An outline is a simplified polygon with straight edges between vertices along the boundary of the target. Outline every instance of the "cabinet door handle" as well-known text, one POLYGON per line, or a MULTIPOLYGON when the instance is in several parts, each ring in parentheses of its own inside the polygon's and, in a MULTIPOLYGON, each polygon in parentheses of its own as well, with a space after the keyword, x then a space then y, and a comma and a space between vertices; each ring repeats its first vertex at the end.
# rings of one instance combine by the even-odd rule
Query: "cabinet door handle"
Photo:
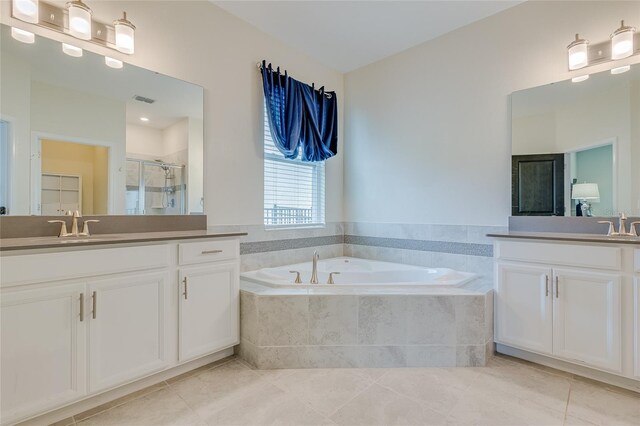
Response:
POLYGON ((84 293, 80 293, 80 308, 79 312, 80 320, 82 323, 84 320, 84 293))
POLYGON ((555 278, 556 299, 559 298, 559 278, 557 275, 555 278))
POLYGON ((545 283, 546 297, 550 296, 549 295, 549 276, 547 275, 545 275, 545 279, 546 279, 545 283))
POLYGON ((184 277, 182 281, 184 285, 184 293, 183 291, 184 299, 187 300, 188 298, 188 290, 187 277, 184 277))
POLYGON ((224 251, 222 250, 205 250, 201 252, 202 255, 211 254, 216 254, 221 253, 224 251))
POLYGON ((96 320, 97 314, 96 310, 97 306, 97 293, 95 290, 92 294, 92 318, 96 320))

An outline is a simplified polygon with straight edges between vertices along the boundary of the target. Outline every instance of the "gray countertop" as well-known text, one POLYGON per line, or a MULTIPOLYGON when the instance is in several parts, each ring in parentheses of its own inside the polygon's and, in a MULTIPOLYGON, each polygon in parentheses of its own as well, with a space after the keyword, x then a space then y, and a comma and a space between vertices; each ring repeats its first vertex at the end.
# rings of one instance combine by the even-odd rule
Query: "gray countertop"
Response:
POLYGON ((612 236, 592 234, 557 233, 535 232, 509 232, 505 233, 487 234, 488 237, 499 238, 527 239, 538 240, 561 241, 587 242, 640 245, 640 237, 620 236, 612 236))
POLYGON ((218 233, 205 230, 193 230, 187 231, 148 232, 134 233, 110 234, 99 234, 86 237, 38 237, 10 238, 0 239, 0 251, 28 250, 50 248, 69 248, 73 247, 118 244, 122 244, 144 242, 156 242, 172 240, 177 240, 211 238, 235 237, 248 235, 241 232, 231 233, 218 233))

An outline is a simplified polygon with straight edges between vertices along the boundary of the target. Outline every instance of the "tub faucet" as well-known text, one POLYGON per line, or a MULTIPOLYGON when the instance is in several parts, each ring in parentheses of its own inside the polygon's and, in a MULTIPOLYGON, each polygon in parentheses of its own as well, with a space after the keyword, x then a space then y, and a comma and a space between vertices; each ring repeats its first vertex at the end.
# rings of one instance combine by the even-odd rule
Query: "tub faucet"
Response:
POLYGON ((318 284, 317 267, 317 263, 319 259, 319 255, 317 251, 314 251, 312 261, 312 273, 310 281, 311 284, 318 284))

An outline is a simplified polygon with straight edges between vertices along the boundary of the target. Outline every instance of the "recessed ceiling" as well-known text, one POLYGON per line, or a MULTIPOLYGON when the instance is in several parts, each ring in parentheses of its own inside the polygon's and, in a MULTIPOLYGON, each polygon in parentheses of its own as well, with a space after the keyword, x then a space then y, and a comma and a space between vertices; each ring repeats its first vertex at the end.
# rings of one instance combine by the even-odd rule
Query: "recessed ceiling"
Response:
POLYGON ((521 3, 522 1, 325 1, 211 1, 218 6, 270 35, 318 60, 328 66, 341 72, 348 72, 412 47, 521 3))

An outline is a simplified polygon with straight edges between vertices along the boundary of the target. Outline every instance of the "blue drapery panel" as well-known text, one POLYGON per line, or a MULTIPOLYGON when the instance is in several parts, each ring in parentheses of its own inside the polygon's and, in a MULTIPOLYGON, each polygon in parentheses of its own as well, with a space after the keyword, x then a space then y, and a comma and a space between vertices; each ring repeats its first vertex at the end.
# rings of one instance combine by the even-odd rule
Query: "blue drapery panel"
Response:
POLYGON ((298 81, 288 76, 287 72, 281 74, 279 68, 274 70, 263 61, 261 70, 263 82, 263 86, 268 118, 271 129, 274 144, 285 157, 292 159, 297 157, 300 149, 302 149, 302 162, 323 161, 334 156, 337 152, 337 100, 335 92, 324 92, 323 88, 316 90, 311 86, 298 81))

